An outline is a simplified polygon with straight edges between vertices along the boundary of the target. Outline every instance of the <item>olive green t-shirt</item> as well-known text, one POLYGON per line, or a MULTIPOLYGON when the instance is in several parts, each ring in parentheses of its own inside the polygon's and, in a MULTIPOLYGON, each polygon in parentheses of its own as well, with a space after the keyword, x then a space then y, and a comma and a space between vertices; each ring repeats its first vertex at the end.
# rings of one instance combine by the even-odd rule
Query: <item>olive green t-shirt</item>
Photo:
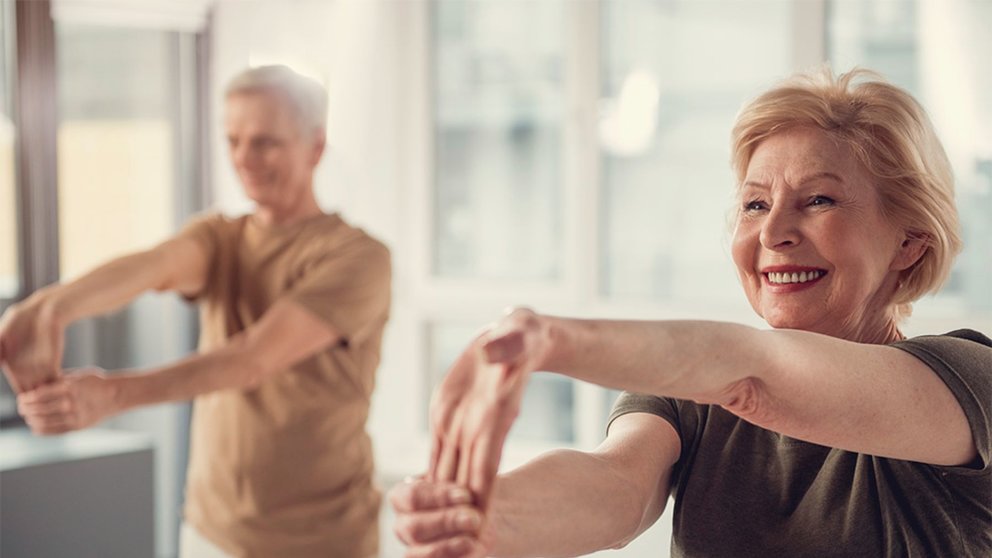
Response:
POLYGON ((965 467, 944 467, 855 453, 804 442, 755 426, 719 407, 675 399, 625 393, 616 402, 609 421, 629 412, 645 412, 658 415, 673 425, 681 439, 681 455, 673 470, 672 491, 674 502, 672 557, 749 557, 992 557, 992 417, 992 340, 974 331, 960 330, 943 335, 917 337, 892 344, 924 361, 948 386, 967 416, 979 454, 977 462, 965 467))
POLYGON ((207 253, 211 263, 205 287, 194 299, 200 304, 201 352, 221 346, 232 336, 254 325, 278 299, 291 299, 333 327, 343 337, 342 341, 272 376, 253 389, 217 391, 197 397, 194 402, 186 493, 185 520, 224 551, 239 557, 322 557, 363 558, 377 554, 379 494, 374 486, 371 442, 365 430, 383 333, 390 306, 390 257, 387 247, 335 215, 322 215, 285 227, 262 227, 246 216, 234 219, 209 214, 190 223, 179 235, 196 240, 207 253))

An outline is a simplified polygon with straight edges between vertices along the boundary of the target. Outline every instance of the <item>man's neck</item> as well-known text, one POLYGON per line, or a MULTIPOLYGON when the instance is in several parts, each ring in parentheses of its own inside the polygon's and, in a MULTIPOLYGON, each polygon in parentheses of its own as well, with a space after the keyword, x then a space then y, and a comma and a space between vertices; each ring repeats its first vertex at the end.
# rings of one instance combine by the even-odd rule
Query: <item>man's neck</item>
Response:
POLYGON ((300 202, 288 207, 257 206, 254 217, 257 223, 265 227, 274 226, 282 227, 292 225, 323 213, 312 194, 304 197, 300 202))

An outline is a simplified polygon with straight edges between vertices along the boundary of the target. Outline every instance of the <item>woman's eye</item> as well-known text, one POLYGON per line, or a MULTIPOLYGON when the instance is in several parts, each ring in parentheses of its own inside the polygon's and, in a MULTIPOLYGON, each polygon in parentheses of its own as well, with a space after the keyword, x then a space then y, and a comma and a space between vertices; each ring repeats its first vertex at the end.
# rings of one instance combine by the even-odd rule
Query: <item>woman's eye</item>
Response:
POLYGON ((818 206, 833 205, 835 204, 834 200, 826 196, 815 196, 810 200, 809 205, 814 206, 818 206))
POLYGON ((753 200, 744 203, 743 206, 744 211, 759 211, 765 208, 764 202, 757 200, 753 200))

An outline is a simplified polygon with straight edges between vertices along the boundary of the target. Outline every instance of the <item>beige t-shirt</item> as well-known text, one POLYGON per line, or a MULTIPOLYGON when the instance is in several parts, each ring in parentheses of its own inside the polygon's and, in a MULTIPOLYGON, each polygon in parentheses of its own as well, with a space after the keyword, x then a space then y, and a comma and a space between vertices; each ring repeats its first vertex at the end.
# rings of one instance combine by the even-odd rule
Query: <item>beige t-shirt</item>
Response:
POLYGON ((223 346, 228 338, 256 323, 277 300, 289 297, 341 332, 343 341, 273 376, 254 389, 218 391, 197 397, 194 403, 187 484, 185 519, 206 537, 231 554, 244 557, 365 557, 377 554, 377 520, 380 496, 374 485, 371 443, 365 429, 384 326, 387 321, 390 301, 390 257, 387 247, 335 215, 321 215, 287 227, 261 227, 248 216, 232 219, 213 214, 193 221, 179 235, 197 240, 207 252, 211 264, 206 286, 194 299, 201 304, 200 352, 223 346))

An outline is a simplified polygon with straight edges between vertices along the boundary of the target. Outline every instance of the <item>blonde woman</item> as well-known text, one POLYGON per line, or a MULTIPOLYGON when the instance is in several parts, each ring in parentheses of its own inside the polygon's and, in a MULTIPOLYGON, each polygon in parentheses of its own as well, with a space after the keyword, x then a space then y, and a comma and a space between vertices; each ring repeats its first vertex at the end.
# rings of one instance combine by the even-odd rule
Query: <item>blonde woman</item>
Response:
POLYGON ((435 443, 430 475, 395 487, 390 496, 398 517, 395 532, 409 547, 407 556, 572 556, 625 545, 658 519, 671 495, 675 502, 672 556, 992 556, 992 408, 992 339, 970 330, 906 339, 898 327, 913 301, 941 286, 960 247, 951 168, 924 110, 909 94, 866 72, 856 71, 836 77, 826 71, 794 78, 766 92, 743 109, 733 130, 733 159, 739 200, 732 252, 746 297, 771 330, 726 323, 681 321, 633 322, 564 319, 518 309, 468 347, 438 389, 431 412, 435 443), (593 452, 554 451, 497 478, 501 446, 516 414, 530 371, 555 371, 577 379, 627 391, 615 404, 605 441, 593 452))

